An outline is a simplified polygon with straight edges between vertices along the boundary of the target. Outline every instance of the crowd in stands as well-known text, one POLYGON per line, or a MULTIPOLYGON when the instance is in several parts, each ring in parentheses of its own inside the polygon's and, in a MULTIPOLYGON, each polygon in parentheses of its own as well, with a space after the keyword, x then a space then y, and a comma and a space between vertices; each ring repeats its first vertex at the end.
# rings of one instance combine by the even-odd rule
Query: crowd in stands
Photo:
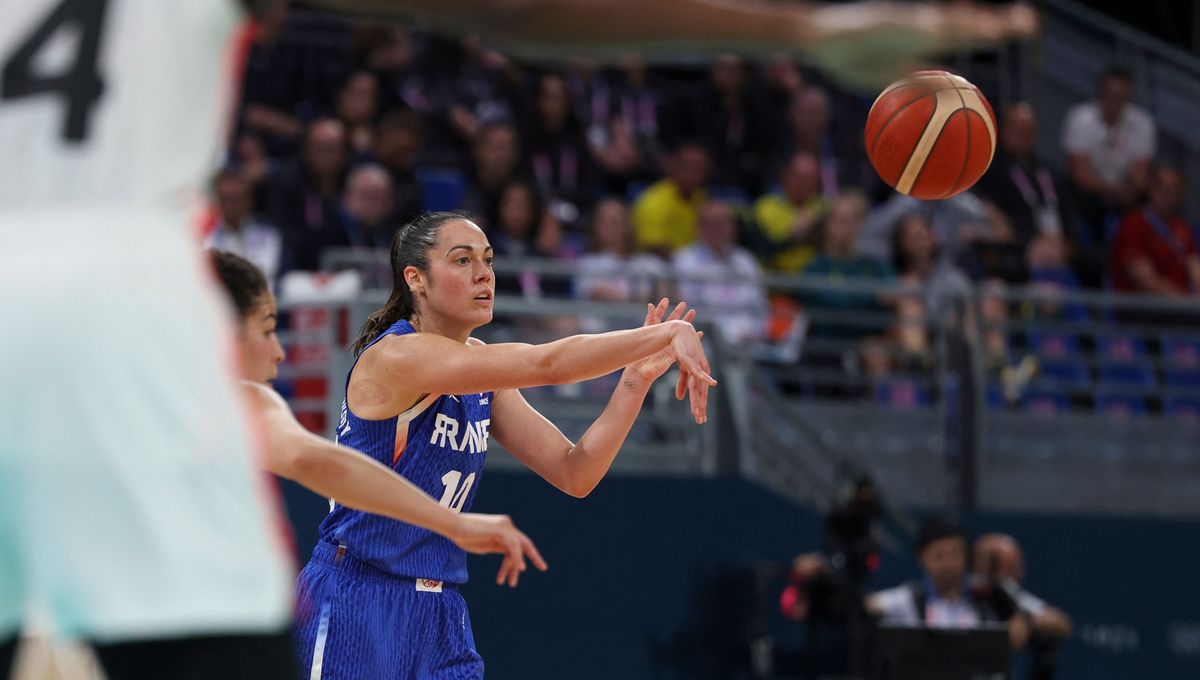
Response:
MULTIPOLYGON (((924 202, 892 192, 877 179, 865 156, 860 133, 872 97, 845 92, 784 58, 754 64, 730 55, 704 65, 648 68, 632 55, 607 64, 577 62, 555 68, 517 63, 473 38, 451 39, 392 24, 348 23, 308 11, 291 13, 283 4, 245 36, 243 87, 226 162, 212 181, 214 210, 207 238, 213 246, 245 255, 276 281, 289 272, 319 270, 323 254, 334 248, 385 249, 398 227, 423 210, 459 208, 474 214, 500 256, 543 257, 577 262, 575 281, 555 284, 532 275, 499 277, 501 293, 641 301, 668 290, 664 282, 677 275, 689 279, 669 290, 721 317, 721 332, 730 342, 775 344, 805 340, 807 360, 859 372, 869 395, 893 394, 883 383, 893 373, 927 370, 934 358, 929 325, 947 315, 951 300, 971 290, 996 291, 978 310, 985 361, 996 378, 998 403, 1047 363, 1036 339, 1004 331, 1005 324, 1024 318, 1084 321, 1092 311, 1066 304, 1012 305, 1003 293, 1010 286, 1034 286, 1041 290, 1111 290, 1185 297, 1200 292, 1200 258, 1184 205, 1184 177, 1174 168, 1156 165, 1155 121, 1132 101, 1132 79, 1118 68, 1104 72, 1094 100, 1078 104, 1065 119, 1058 159, 1038 156, 1038 112, 1027 102, 994 102, 1000 119, 998 149, 989 171, 974 190, 945 201, 924 202), (882 294, 828 286, 802 292, 764 288, 763 273, 792 275, 801 281, 893 282, 894 293, 882 294), (890 321, 871 328, 853 317, 872 310, 890 321), (821 356, 822 344, 854 350, 821 356), (1032 369, 1022 360, 1030 353, 1044 361, 1032 369)), ((929 400, 920 384, 898 398, 914 404, 929 400)), ((1166 339, 1145 351, 1166 352, 1166 339)))

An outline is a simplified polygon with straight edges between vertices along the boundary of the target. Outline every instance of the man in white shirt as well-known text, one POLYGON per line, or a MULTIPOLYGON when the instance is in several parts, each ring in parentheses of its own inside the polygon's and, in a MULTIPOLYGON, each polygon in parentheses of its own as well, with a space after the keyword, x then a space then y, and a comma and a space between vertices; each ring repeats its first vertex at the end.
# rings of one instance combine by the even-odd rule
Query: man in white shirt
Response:
POLYGON ((250 261, 262 270, 268 282, 273 284, 278 277, 282 248, 282 240, 278 230, 273 226, 257 220, 252 213, 253 202, 249 183, 237 172, 226 168, 217 173, 213 183, 219 218, 218 224, 205 240, 205 248, 233 253, 250 261))
POLYGON ((737 223, 732 208, 726 203, 711 201, 701 207, 698 217, 698 242, 676 253, 673 263, 682 299, 702 310, 712 319, 716 319, 723 339, 735 343, 758 340, 762 335, 766 309, 766 297, 762 286, 759 265, 751 253, 736 244, 737 223))
POLYGON ((1084 204, 1082 208, 1087 219, 1092 220, 1102 217, 1104 209, 1123 208, 1135 202, 1148 184, 1150 167, 1156 148, 1156 126, 1149 113, 1131 103, 1133 93, 1132 80, 1128 71, 1115 67, 1105 71, 1099 81, 1096 99, 1076 105, 1067 115, 1063 129, 1063 146, 1067 155, 1070 179, 1084 204))

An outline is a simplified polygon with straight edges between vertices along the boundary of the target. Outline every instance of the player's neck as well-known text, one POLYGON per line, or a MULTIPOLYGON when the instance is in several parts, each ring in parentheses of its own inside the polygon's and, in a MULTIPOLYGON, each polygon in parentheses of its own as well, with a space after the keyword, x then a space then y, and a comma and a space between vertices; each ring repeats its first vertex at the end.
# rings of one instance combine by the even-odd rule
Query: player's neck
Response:
POLYGON ((465 344, 470 335, 472 328, 465 326, 459 326, 431 316, 427 317, 415 316, 409 322, 417 332, 436 334, 465 344))

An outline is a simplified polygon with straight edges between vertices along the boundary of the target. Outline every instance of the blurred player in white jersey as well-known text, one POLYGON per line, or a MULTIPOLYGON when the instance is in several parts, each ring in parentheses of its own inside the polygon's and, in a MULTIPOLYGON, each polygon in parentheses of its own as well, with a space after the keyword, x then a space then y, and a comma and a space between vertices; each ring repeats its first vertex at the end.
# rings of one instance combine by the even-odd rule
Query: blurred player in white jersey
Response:
POLYGON ((0 490, 0 676, 7 676, 16 634, 32 608, 44 613, 53 632, 92 642, 112 678, 289 678, 290 565, 281 514, 259 474, 221 348, 228 345, 224 310, 210 291, 187 225, 204 175, 216 156, 222 109, 231 86, 224 52, 240 13, 233 2, 141 0, 3 0, 0 14, 0 238, 0 490))

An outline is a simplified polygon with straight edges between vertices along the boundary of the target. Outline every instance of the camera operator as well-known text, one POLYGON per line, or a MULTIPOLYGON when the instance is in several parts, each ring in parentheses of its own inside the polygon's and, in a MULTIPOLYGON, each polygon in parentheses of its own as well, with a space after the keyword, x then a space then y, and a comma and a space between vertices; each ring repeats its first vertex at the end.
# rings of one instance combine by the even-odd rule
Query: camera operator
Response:
POLYGON ((1072 622, 1065 612, 1048 604, 1022 587, 1024 575, 1023 556, 1019 545, 1011 536, 994 533, 981 536, 974 542, 973 563, 976 579, 1003 589, 1012 597, 1020 611, 1028 618, 1031 625, 1029 648, 1032 657, 1029 680, 1053 680, 1057 670, 1058 651, 1061 640, 1071 636, 1072 622))
POLYGON ((965 533, 957 524, 939 519, 931 519, 921 525, 916 540, 917 555, 923 574, 921 579, 869 595, 866 604, 867 609, 880 623, 953 628, 972 628, 986 622, 1007 622, 1011 646, 1015 650, 1024 649, 1030 634, 1030 618, 1021 612, 1014 598, 1005 590, 978 579, 969 579, 967 573, 967 542, 965 533))

